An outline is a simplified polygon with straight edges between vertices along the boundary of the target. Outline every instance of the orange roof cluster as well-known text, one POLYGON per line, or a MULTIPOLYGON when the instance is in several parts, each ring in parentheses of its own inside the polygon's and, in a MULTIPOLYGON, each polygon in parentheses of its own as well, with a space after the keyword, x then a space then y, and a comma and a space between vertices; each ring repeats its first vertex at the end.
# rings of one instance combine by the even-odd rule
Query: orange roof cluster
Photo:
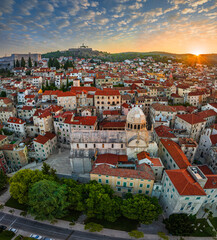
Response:
POLYGON ((181 196, 182 195, 186 196, 193 195, 198 195, 205 196, 206 194, 205 192, 198 182, 196 182, 192 176, 190 174, 187 169, 177 169, 175 170, 165 170, 165 171, 175 187, 181 196))
POLYGON ((7 104, 12 103, 11 99, 10 99, 6 97, 0 97, 0 101, 1 100, 5 103, 3 104, 7 104))
POLYGON ((43 136, 44 135, 38 135, 34 140, 34 142, 37 142, 41 144, 44 144, 50 140, 52 140, 56 135, 52 133, 48 132, 43 136))
POLYGON ((169 153, 180 169, 185 169, 189 166, 191 166, 191 165, 186 156, 181 149, 179 145, 175 142, 171 140, 167 139, 160 139, 161 142, 166 149, 169 153))
POLYGON ((122 177, 138 179, 142 179, 155 180, 155 177, 152 169, 148 166, 149 167, 147 171, 146 172, 132 169, 113 168, 106 164, 101 164, 103 165, 95 165, 90 174, 96 174, 112 176, 118 177, 122 177))
POLYGON ((71 91, 72 92, 68 91, 66 92, 59 92, 57 96, 58 97, 67 97, 76 96, 76 94, 71 91))
MULTIPOLYGON (((152 162, 153 166, 157 167, 158 166, 163 166, 159 158, 153 158, 149 156, 151 155, 147 152, 144 151, 137 154, 138 161, 139 160, 141 160, 146 158, 152 162)), ((141 164, 137 166, 139 169, 139 166, 143 165, 141 164)), ((141 168, 140 170, 142 170, 141 168)))

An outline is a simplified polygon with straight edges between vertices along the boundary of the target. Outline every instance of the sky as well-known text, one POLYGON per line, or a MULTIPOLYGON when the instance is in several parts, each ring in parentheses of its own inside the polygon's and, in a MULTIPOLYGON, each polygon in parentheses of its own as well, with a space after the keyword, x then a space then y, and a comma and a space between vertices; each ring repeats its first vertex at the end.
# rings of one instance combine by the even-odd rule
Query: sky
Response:
POLYGON ((83 43, 95 50, 106 51, 111 53, 118 52, 126 52, 133 51, 138 52, 161 51, 176 53, 217 53, 217 0, 0 0, 0 56, 9 55, 13 53, 44 53, 52 51, 61 50, 79 46, 83 43))

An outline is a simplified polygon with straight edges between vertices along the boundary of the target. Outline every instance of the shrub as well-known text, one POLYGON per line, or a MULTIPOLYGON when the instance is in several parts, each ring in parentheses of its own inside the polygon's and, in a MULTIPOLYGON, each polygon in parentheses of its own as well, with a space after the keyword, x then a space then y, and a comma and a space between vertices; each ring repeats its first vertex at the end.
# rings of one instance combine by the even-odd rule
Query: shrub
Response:
POLYGON ((129 235, 129 236, 139 239, 139 238, 143 238, 144 237, 144 233, 137 230, 134 230, 128 233, 129 235))
POLYGON ((4 207, 4 205, 2 204, 0 204, 0 209, 3 209, 4 207))
POLYGON ((167 236, 166 235, 164 232, 158 232, 158 236, 163 239, 165 240, 169 240, 169 237, 167 236))
POLYGON ((85 226, 85 230, 89 230, 91 232, 100 232, 103 228, 103 226, 99 224, 91 222, 89 224, 88 222, 85 226))
POLYGON ((27 212, 26 211, 22 211, 20 214, 20 216, 26 217, 27 216, 27 212))

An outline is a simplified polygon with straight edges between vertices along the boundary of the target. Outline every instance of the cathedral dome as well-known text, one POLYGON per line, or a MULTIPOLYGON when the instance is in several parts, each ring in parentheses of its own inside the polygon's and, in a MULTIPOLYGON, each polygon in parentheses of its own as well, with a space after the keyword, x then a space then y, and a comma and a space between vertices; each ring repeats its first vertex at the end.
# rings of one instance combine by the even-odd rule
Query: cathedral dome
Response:
POLYGON ((133 124, 146 124, 146 118, 142 110, 137 106, 133 108, 129 111, 129 112, 127 116, 127 122, 133 124))

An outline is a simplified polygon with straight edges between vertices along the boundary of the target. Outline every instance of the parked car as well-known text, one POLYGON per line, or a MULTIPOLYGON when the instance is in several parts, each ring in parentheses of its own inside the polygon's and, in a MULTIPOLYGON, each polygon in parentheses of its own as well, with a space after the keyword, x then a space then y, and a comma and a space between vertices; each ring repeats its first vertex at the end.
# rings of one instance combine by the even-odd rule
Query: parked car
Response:
POLYGON ((0 225, 0 230, 6 230, 8 228, 6 226, 2 225, 0 225))
POLYGON ((31 234, 30 237, 35 239, 42 240, 43 238, 43 237, 39 235, 31 234))
POLYGON ((45 237, 44 238, 43 240, 55 240, 50 238, 45 237))
POLYGON ((9 228, 9 231, 16 233, 18 232, 18 230, 14 228, 9 228))

